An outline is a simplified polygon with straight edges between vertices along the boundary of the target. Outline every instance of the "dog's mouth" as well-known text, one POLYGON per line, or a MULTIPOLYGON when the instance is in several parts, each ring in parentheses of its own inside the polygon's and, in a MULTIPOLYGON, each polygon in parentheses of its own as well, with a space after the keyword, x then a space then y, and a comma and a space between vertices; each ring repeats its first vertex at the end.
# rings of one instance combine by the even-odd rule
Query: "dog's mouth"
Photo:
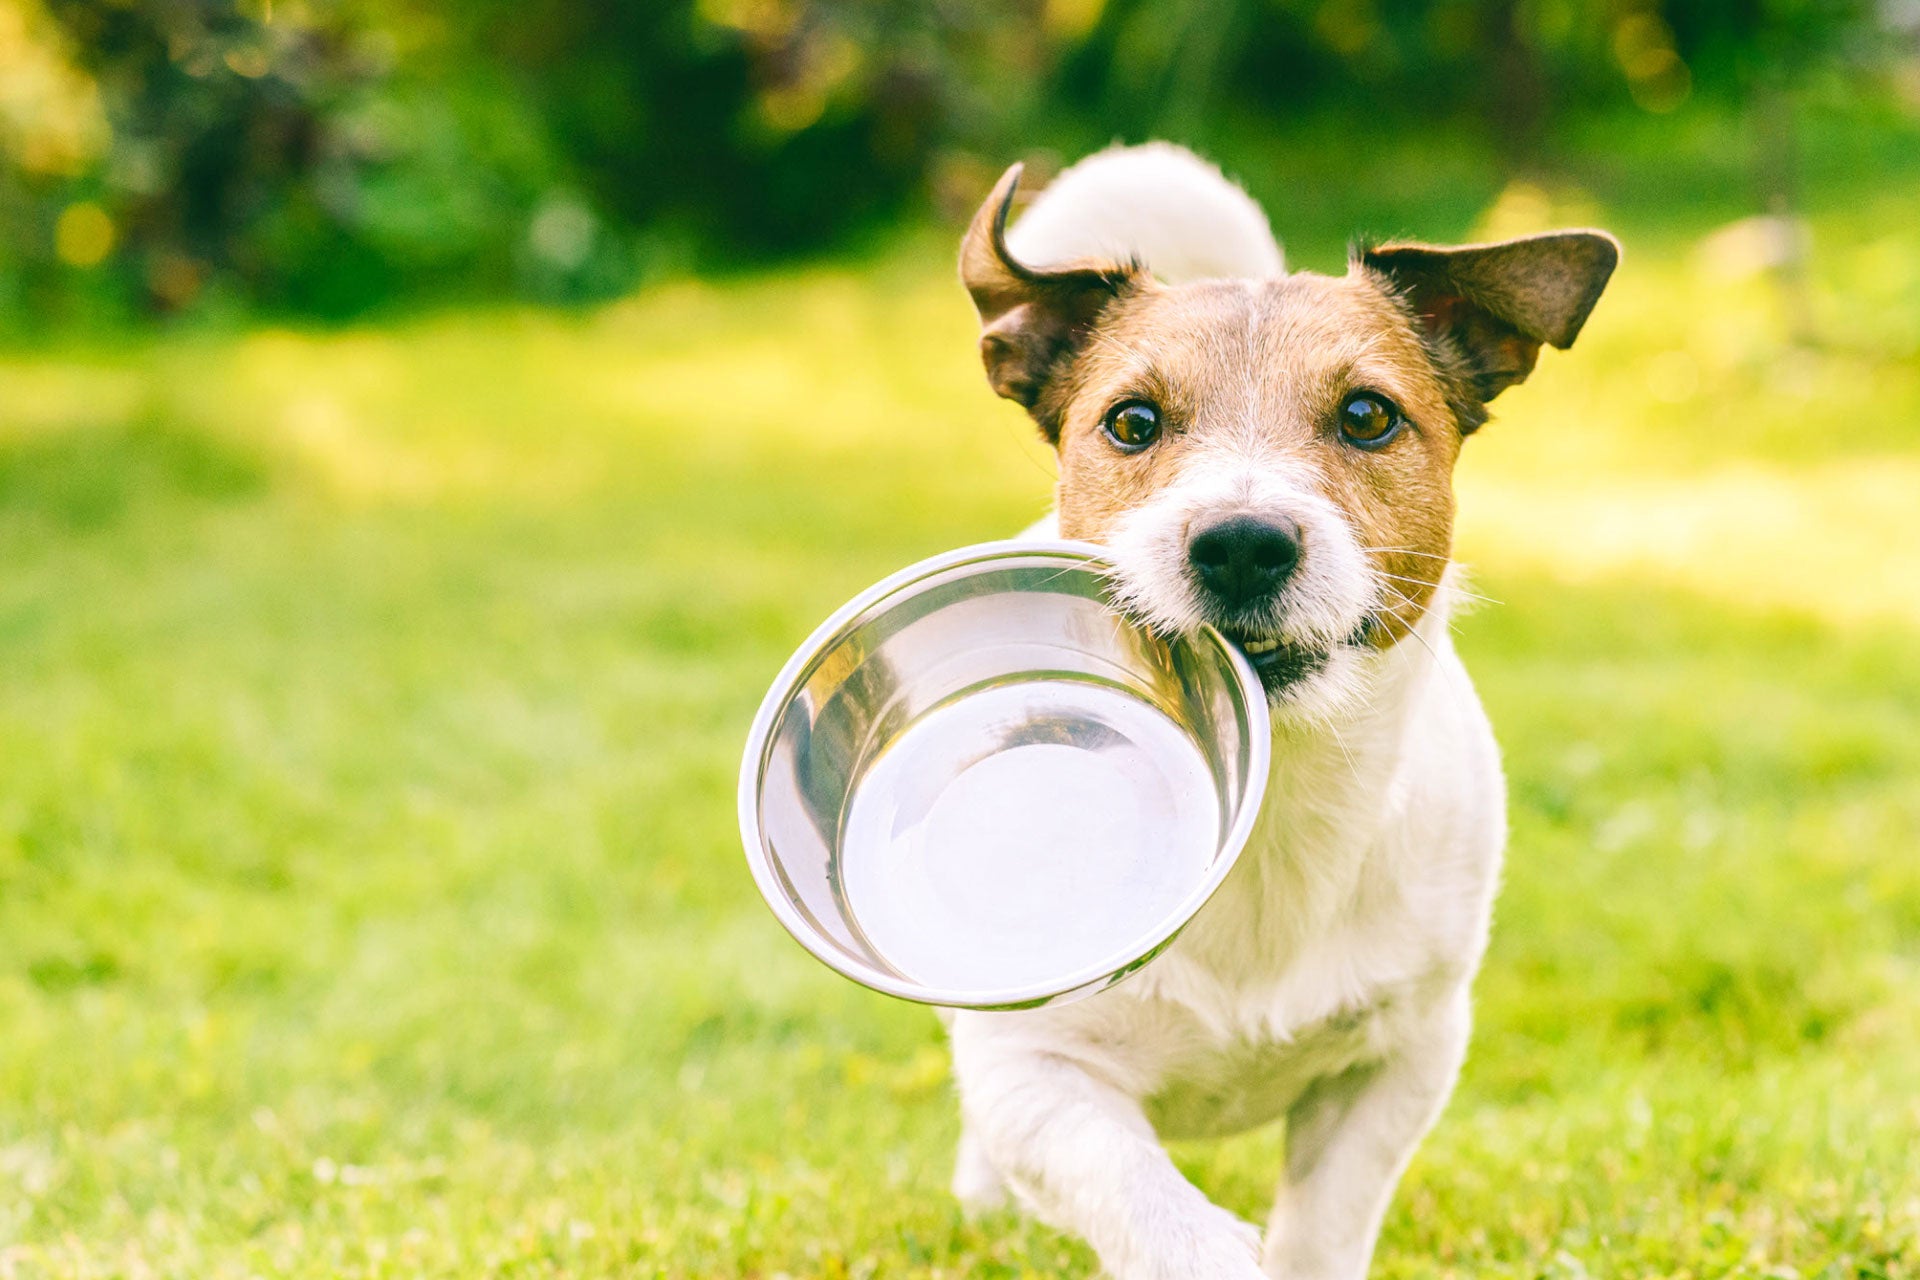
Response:
POLYGON ((1244 655, 1269 693, 1275 693, 1298 681, 1317 673, 1325 667, 1330 657, 1330 648, 1298 645, 1274 636, 1257 634, 1230 627, 1218 627, 1219 632, 1244 655))
POLYGON ((1269 694, 1277 694, 1292 685, 1324 670, 1337 650, 1344 648, 1362 648, 1368 645, 1378 624, 1373 615, 1368 615, 1349 635, 1339 641, 1314 645, 1298 644, 1270 634, 1217 623, 1214 628, 1245 656, 1269 694))

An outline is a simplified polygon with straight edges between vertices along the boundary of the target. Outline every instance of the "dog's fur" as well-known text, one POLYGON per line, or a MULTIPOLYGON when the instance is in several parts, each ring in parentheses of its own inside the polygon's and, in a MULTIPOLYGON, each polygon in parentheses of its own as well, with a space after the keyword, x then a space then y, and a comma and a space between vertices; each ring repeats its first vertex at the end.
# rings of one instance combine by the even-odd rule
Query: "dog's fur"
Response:
POLYGON ((1212 622, 1258 652, 1274 715, 1273 769, 1258 827, 1227 882, 1165 953, 1126 983, 1065 1007, 954 1014, 949 1026, 964 1123, 953 1190, 971 1208, 997 1205, 1010 1190, 1042 1218, 1085 1238, 1119 1280, 1251 1280, 1262 1275, 1353 1280, 1364 1275, 1393 1186, 1451 1090, 1469 1038, 1469 986, 1484 950, 1504 839, 1504 787, 1496 746, 1446 624, 1459 590, 1451 561, 1452 467, 1463 439, 1486 420, 1486 401, 1528 373, 1541 344, 1570 345, 1613 269, 1618 247, 1601 233, 1571 232, 1457 250, 1397 244, 1357 250, 1345 277, 1288 274, 1258 207, 1210 166, 1175 147, 1103 152, 1062 175, 1007 236, 1016 166, 984 205, 962 244, 961 275, 983 319, 982 354, 994 389, 1027 407, 1060 456, 1057 514, 1039 529, 1106 545, 1120 601, 1147 625, 1174 633, 1212 622), (1188 567, 1189 530, 1223 513, 1288 518, 1300 528, 1304 556, 1284 588, 1257 609, 1221 616, 1188 567), (1171 1163, 1158 1137, 1221 1134, 1285 1117, 1286 1171, 1265 1233, 1209 1202, 1171 1163), (1402 407, 1409 426, 1377 452, 1342 443, 1334 417, 1354 390, 1378 391, 1402 407), (1165 434, 1137 455, 1116 450, 1101 429, 1110 407, 1140 397, 1161 407, 1165 434))

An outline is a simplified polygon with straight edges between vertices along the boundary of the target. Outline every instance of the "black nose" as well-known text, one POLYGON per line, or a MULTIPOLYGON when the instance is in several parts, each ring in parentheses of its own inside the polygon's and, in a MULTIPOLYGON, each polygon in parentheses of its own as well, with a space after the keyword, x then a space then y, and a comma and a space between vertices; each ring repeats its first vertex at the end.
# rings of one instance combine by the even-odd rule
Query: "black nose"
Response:
POLYGON ((1284 515, 1261 518, 1237 514, 1203 527, 1189 542, 1189 559, 1204 587, 1224 604, 1237 607, 1255 603, 1277 591, 1298 564, 1302 549, 1302 534, 1296 522, 1284 515))

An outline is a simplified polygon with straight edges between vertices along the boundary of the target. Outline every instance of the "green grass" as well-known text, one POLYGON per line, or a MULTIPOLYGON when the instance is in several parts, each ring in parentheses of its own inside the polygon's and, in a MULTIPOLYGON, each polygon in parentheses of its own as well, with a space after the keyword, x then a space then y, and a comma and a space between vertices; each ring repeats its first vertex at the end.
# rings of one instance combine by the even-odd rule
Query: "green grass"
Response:
MULTIPOLYGON (((746 878, 731 817, 736 756, 757 697, 792 644, 845 595, 917 555, 1015 529, 1045 504, 1047 459, 1016 412, 989 400, 943 245, 844 270, 670 288, 581 318, 495 311, 324 334, 274 331, 52 347, 0 362, 0 1276, 1051 1276, 1091 1268, 1080 1246, 1010 1216, 964 1225, 944 1191, 956 1119, 935 1019, 832 977, 783 937, 746 878)), ((1890 184, 1819 210, 1821 349, 1784 351, 1763 288, 1706 273, 1683 234, 1630 236, 1628 266, 1577 353, 1552 356, 1466 452, 1461 543, 1493 605, 1462 619, 1460 641, 1501 732, 1514 788, 1512 856, 1465 1081, 1394 1205, 1376 1275, 1901 1277, 1920 1271, 1920 487, 1920 207, 1890 184)), ((1177 1151, 1202 1186, 1244 1214, 1263 1211, 1282 1158, 1272 1131, 1177 1151)))

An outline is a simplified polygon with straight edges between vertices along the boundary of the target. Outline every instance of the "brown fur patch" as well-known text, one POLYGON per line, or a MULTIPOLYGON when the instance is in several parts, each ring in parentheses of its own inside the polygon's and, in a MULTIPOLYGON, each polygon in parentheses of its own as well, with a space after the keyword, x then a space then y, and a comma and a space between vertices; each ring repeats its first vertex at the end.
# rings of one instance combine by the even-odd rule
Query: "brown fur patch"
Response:
POLYGON ((1493 244, 1452 247, 1406 244, 1355 248, 1354 266, 1377 275, 1388 290, 1401 298, 1426 339, 1437 368, 1456 386, 1455 413, 1464 434, 1485 423, 1485 403, 1532 372, 1542 343, 1563 349, 1571 346, 1598 300, 1619 260, 1619 245, 1612 237, 1597 231, 1565 231, 1532 236, 1493 244))

